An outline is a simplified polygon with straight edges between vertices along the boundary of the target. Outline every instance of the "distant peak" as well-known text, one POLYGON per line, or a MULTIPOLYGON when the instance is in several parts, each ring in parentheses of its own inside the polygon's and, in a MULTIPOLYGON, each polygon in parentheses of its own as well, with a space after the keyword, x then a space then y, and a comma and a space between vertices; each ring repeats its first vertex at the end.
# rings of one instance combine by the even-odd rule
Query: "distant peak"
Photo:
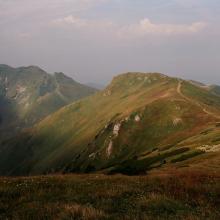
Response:
POLYGON ((60 77, 68 77, 62 72, 55 72, 54 75, 60 77))
POLYGON ((13 67, 6 64, 0 64, 0 67, 2 68, 9 69, 22 70, 37 71, 35 70, 42 72, 46 72, 44 70, 37 66, 32 65, 28 66, 13 67))
POLYGON ((71 78, 67 76, 62 72, 55 72, 54 75, 55 78, 63 80, 61 79, 71 79, 71 78))
POLYGON ((19 67, 19 69, 32 70, 36 70, 42 72, 46 72, 44 70, 37 66, 33 65, 29 66, 19 67))
POLYGON ((9 66, 10 65, 4 64, 0 64, 0 67, 5 68, 13 68, 9 66))
POLYGON ((13 71, 16 69, 6 64, 0 64, 0 72, 1 74, 3 70, 4 73, 4 71, 8 72, 9 71, 13 71))
POLYGON ((57 80, 62 80, 60 81, 64 80, 67 81, 75 82, 77 81, 73 80, 74 79, 66 75, 62 72, 56 72, 55 71, 54 76, 57 80))

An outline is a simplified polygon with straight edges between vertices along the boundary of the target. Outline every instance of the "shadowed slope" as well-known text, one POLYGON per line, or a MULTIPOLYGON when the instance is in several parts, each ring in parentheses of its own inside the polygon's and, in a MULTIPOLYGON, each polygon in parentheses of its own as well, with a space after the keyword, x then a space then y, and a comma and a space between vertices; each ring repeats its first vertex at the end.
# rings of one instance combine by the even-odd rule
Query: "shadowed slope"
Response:
POLYGON ((95 92, 96 90, 78 83, 61 73, 55 73, 53 76, 47 73, 38 67, 34 66, 15 68, 5 65, 0 65, 0 101, 1 105, 0 110, 0 119, 1 117, 0 129, 1 133, 5 132, 10 134, 13 131, 18 131, 23 128, 31 126, 42 119, 46 116, 54 112, 60 108, 72 102, 89 95, 95 92))

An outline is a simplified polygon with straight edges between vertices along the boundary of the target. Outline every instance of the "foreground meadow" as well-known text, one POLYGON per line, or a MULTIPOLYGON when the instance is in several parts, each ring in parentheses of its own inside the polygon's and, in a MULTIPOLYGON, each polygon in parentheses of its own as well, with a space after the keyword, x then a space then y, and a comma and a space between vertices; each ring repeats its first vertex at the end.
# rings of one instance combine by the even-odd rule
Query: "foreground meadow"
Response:
POLYGON ((145 176, 131 176, 133 177, 119 175, 107 176, 101 174, 85 175, 65 175, 11 178, 0 178, 0 219, 51 219, 102 220, 109 219, 128 220, 169 219, 187 219, 191 220, 202 219, 220 219, 220 175, 216 174, 211 174, 195 171, 175 171, 152 173, 145 176))

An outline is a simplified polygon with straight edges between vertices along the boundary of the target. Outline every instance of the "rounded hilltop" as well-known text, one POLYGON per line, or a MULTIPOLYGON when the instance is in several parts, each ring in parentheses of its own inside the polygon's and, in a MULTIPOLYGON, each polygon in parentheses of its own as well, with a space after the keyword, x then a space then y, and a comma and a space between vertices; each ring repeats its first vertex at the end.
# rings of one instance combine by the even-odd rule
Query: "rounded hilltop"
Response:
POLYGON ((124 90, 127 88, 134 87, 132 88, 137 87, 143 86, 145 87, 165 80, 172 79, 172 78, 160 73, 150 73, 132 72, 126 72, 128 73, 123 73, 118 75, 113 78, 111 82, 106 89, 108 90, 110 89, 119 90, 123 89, 124 90))
POLYGON ((147 73, 141 72, 126 72, 128 73, 123 73, 118 75, 113 78, 112 82, 114 82, 116 80, 134 79, 138 79, 140 80, 142 78, 147 77, 154 78, 152 77, 159 78, 164 78, 168 77, 168 76, 161 73, 153 72, 145 72, 147 73))

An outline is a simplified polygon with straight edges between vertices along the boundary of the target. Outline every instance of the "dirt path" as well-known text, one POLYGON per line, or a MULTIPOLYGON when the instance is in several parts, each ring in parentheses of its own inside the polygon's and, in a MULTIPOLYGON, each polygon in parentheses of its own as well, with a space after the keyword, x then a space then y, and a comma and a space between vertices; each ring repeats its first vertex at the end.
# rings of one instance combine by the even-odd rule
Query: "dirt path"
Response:
POLYGON ((208 110, 201 104, 199 102, 192 99, 183 94, 181 90, 182 85, 183 81, 179 80, 179 82, 177 88, 177 93, 184 99, 201 108, 203 112, 217 119, 220 119, 220 116, 212 112, 211 112, 208 110))

